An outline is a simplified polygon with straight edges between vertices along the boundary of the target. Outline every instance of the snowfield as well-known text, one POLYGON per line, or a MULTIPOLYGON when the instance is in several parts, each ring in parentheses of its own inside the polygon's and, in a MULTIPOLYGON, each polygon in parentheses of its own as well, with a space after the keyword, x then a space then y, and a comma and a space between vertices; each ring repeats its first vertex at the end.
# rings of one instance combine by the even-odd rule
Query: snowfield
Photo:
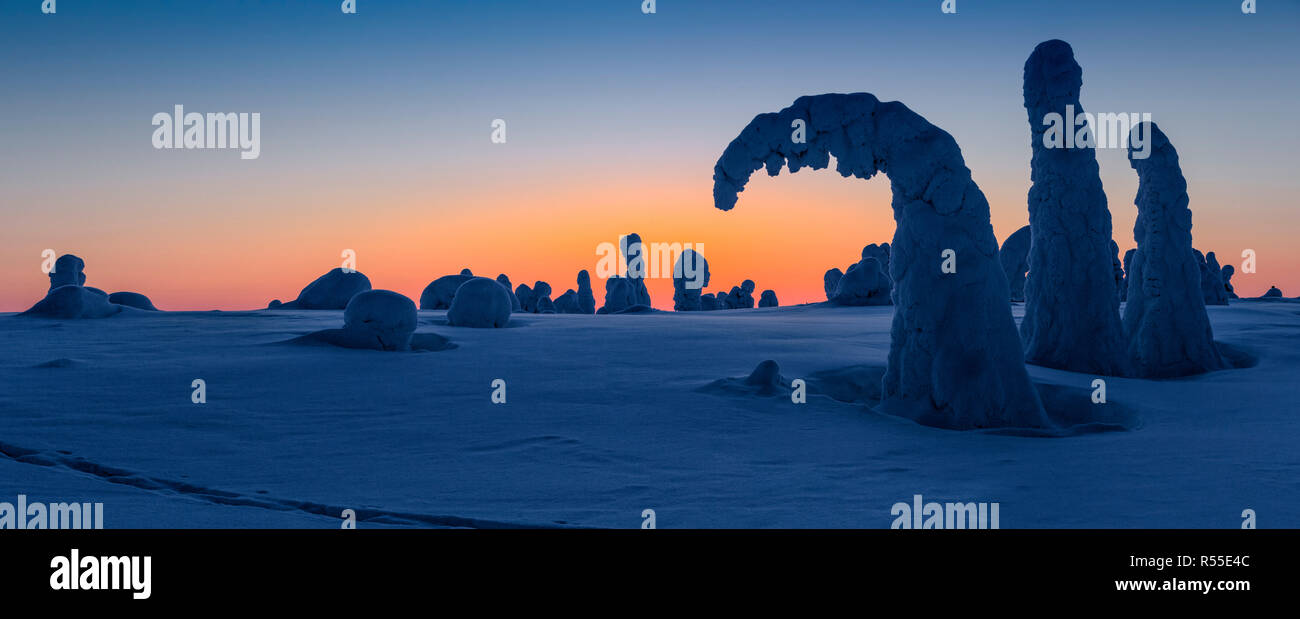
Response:
POLYGON ((97 321, 0 317, 0 503, 24 493, 30 502, 103 502, 105 527, 339 527, 342 509, 356 510, 359 526, 514 526, 641 527, 643 509, 655 510, 657 527, 890 527, 892 505, 922 494, 927 501, 998 502, 1001 528, 1065 527, 1239 528, 1244 508, 1254 509, 1261 528, 1300 527, 1300 303, 1235 300, 1228 307, 1207 307, 1216 340, 1257 359, 1257 366, 1174 380, 1105 379, 1107 404, 1091 404, 1094 376, 1029 366, 1047 409, 1105 407, 1127 428, 1053 438, 937 429, 874 412, 853 397, 870 398, 887 357, 892 307, 804 306, 733 311, 610 315, 512 315, 508 329, 448 327, 445 311, 420 310, 417 334, 437 333, 456 347, 437 351, 392 352, 284 344, 289 339, 342 325, 342 311, 129 312, 97 321), (807 404, 793 404, 786 389, 769 396, 745 390, 743 379, 767 358, 776 361, 786 382, 803 377, 810 384, 807 404), (492 404, 493 380, 506 380, 506 404, 492 404), (193 380, 205 382, 206 403, 192 403, 193 380))

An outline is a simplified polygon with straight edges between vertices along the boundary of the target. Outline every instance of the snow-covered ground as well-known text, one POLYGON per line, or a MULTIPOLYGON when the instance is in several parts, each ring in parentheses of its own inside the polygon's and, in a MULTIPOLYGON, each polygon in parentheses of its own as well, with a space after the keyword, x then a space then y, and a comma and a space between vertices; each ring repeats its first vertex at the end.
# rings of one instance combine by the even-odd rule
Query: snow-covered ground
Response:
POLYGON ((816 392, 821 371, 885 364, 892 307, 835 308, 815 306, 717 312, 592 315, 515 315, 507 329, 449 328, 443 311, 421 311, 419 332, 448 336, 458 347, 434 352, 386 352, 279 343, 312 331, 342 326, 342 311, 138 312, 97 320, 0 319, 0 501, 103 502, 105 527, 338 527, 342 508, 358 510, 360 527, 555 525, 637 528, 646 509, 655 509, 657 527, 889 527, 891 506, 921 493, 927 501, 999 502, 1001 527, 1240 527, 1242 509, 1255 509, 1260 527, 1300 527, 1300 303, 1236 301, 1229 307, 1208 308, 1217 339, 1258 358, 1257 366, 1168 381, 1107 378, 1107 405, 1090 403, 1094 376, 1030 367, 1035 382, 1063 386, 1069 400, 1137 412, 1137 428, 1059 438, 1033 438, 929 428, 813 392, 806 404, 711 385, 718 379, 746 376, 763 359, 776 360, 785 379, 807 378, 816 392), (493 380, 505 379, 507 403, 492 404, 493 380), (207 403, 191 402, 193 380, 205 380, 207 403))

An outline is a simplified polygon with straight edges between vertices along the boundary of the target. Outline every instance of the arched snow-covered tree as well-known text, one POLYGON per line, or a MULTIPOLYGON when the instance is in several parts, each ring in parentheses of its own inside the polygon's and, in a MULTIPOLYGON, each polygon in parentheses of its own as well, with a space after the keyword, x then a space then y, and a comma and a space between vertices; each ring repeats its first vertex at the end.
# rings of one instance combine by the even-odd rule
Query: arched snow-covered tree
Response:
POLYGON ((881 102, 869 93, 803 96, 783 111, 758 115, 725 150, 714 169, 714 199, 717 209, 731 210, 754 171, 764 168, 775 177, 785 163, 793 173, 805 167, 825 168, 833 154, 840 175, 867 179, 883 171, 891 182, 896 229, 891 249, 890 272, 894 285, 895 312, 880 410, 935 426, 957 429, 989 427, 1051 427, 1024 365, 1021 345, 1010 309, 1007 281, 997 260, 998 244, 991 225, 987 200, 972 179, 954 139, 899 102, 881 102), (955 258, 955 272, 944 268, 945 255, 955 258), (796 138, 801 120, 804 140, 796 138))

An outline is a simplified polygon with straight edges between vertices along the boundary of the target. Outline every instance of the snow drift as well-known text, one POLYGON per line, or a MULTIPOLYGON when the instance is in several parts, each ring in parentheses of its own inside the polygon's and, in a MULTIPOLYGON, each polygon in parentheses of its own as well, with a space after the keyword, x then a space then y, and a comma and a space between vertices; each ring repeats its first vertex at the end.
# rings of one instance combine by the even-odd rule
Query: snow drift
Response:
MULTIPOLYGON (((460 286, 475 276, 462 273, 460 274, 443 276, 434 280, 422 291, 419 302, 419 309, 430 310, 449 309, 456 293, 460 286)), ((525 300, 520 298, 521 303, 525 300)))
POLYGON ((328 345, 344 348, 383 351, 436 350, 454 347, 446 339, 434 334, 426 334, 422 337, 416 335, 417 315, 415 303, 404 295, 386 290, 368 290, 353 296, 344 310, 344 326, 340 329, 327 329, 318 331, 290 340, 291 344, 328 345))
POLYGON ((353 296, 361 292, 371 290, 371 282, 365 275, 356 270, 348 271, 341 268, 335 268, 314 280, 301 290, 297 298, 293 301, 275 306, 280 309, 308 309, 313 310, 336 309, 345 309, 353 296))
POLYGON ((454 326, 484 328, 504 328, 509 322, 512 310, 510 297, 503 286, 495 280, 482 277, 473 277, 460 286, 456 292, 450 308, 447 313, 448 324, 454 326))
POLYGON ((145 295, 133 292, 116 292, 108 295, 108 302, 115 304, 150 311, 158 311, 150 299, 145 295))
POLYGON ((65 319, 104 318, 121 312, 121 306, 109 302, 107 296, 87 287, 68 284, 54 289, 27 311, 17 314, 21 316, 28 316, 65 319))
POLYGON ((844 274, 839 268, 831 268, 824 275, 823 283, 824 287, 824 291, 828 301, 833 299, 838 288, 839 282, 842 278, 844 274))
POLYGON ((829 301, 835 305, 854 306, 878 306, 891 304, 891 294, 892 284, 882 265, 875 257, 866 257, 848 268, 838 280, 835 292, 829 301))
POLYGON ((499 274, 496 279, 497 282, 505 288, 510 297, 513 312, 518 312, 522 311, 521 303, 512 288, 512 284, 506 274, 499 274))

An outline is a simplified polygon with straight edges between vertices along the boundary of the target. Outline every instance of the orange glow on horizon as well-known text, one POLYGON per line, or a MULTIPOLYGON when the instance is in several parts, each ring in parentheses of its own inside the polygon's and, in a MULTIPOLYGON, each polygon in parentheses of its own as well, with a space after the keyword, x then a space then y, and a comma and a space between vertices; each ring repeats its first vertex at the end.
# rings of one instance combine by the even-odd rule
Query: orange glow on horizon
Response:
MULTIPOLYGON (((359 209, 356 195, 308 192, 296 202, 277 194, 241 204, 230 195, 202 195, 175 211, 159 209, 141 222, 106 216, 104 221, 75 222, 18 217, 9 230, 29 230, 24 237, 46 239, 39 245, 10 242, 0 272, 5 282, 0 304, 3 311, 23 311, 43 295, 49 282, 38 270, 42 248, 80 255, 87 262, 87 284, 111 292, 127 290, 147 294, 159 308, 174 310, 243 310, 264 308, 271 299, 292 300, 305 284, 341 263, 344 248, 357 251, 357 267, 377 288, 395 290, 416 300, 428 282, 466 267, 485 277, 506 273, 514 284, 548 281, 556 298, 575 284, 578 270, 590 271, 598 307, 603 303, 604 283, 596 277, 597 247, 634 231, 646 242, 702 245, 712 276, 706 293, 728 290, 748 278, 756 281, 755 299, 763 289, 774 289, 782 305, 824 301, 822 278, 827 268, 845 268, 857 260, 864 244, 892 241, 894 228, 888 180, 843 179, 831 171, 769 177, 757 174, 731 213, 713 208, 708 177, 688 185, 645 185, 636 178, 610 178, 599 184, 557 178, 539 185, 459 194, 409 190, 359 209)), ((1275 283, 1290 295, 1300 294, 1300 280, 1276 276, 1282 266, 1299 262, 1275 251, 1261 254, 1261 274, 1238 274, 1232 281, 1242 296, 1256 296, 1275 283)), ((999 241, 1025 222, 1028 214, 1014 202, 1020 188, 987 188, 999 241)), ((656 308, 672 309, 671 272, 646 282, 656 308)), ((1117 240, 1130 235, 1133 210, 1112 199, 1117 240)), ((1200 214, 1197 234, 1218 234, 1221 216, 1200 214)), ((1274 244, 1294 252, 1279 230, 1279 239, 1253 237, 1252 248, 1274 244)), ((1219 252, 1224 264, 1238 262, 1228 250, 1219 252)), ((120 206, 108 203, 105 213, 120 206)))

